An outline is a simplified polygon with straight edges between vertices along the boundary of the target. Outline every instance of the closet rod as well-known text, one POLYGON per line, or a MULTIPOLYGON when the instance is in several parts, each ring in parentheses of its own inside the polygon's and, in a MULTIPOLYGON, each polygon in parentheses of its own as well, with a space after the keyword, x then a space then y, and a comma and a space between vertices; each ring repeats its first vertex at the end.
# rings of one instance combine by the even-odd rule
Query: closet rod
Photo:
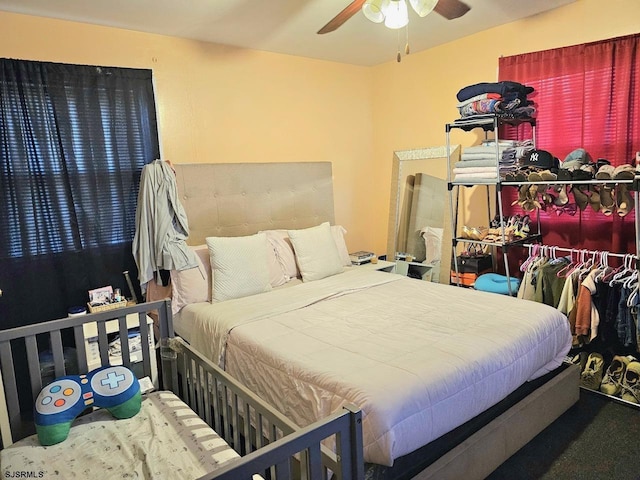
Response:
MULTIPOLYGON (((540 244, 522 244, 523 247, 531 248, 537 245, 551 249, 555 249, 555 251, 570 253, 580 253, 585 252, 591 254, 603 253, 605 251, 600 251, 585 249, 579 249, 563 247, 551 246, 540 244)), ((632 254, 614 253, 607 252, 607 256, 622 258, 629 257, 629 256, 637 260, 638 258, 636 254, 632 254)))

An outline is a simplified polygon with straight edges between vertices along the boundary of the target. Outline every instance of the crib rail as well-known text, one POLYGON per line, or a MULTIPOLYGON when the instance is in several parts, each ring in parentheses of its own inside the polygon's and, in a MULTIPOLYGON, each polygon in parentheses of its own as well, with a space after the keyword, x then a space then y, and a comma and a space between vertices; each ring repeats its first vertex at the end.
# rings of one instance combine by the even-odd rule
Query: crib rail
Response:
POLYGON ((101 365, 109 365, 107 322, 117 322, 121 344, 122 364, 132 368, 128 331, 133 325, 140 330, 144 375, 151 376, 151 360, 156 358, 156 350, 149 347, 150 329, 148 315, 156 315, 160 338, 160 388, 173 391, 242 456, 236 460, 232 460, 202 479, 236 480, 257 478, 254 473, 270 480, 361 480, 364 476, 361 412, 351 406, 307 427, 300 428, 194 350, 180 338, 174 337, 170 299, 130 306, 121 309, 62 319, 0 331, 0 429, 3 448, 35 432, 32 415, 34 402, 42 387, 54 379, 63 375, 88 373, 88 367, 84 325, 95 321, 99 354, 101 365), (52 367, 48 379, 43 375, 41 353, 49 349, 52 367), (72 351, 67 352, 68 344, 74 345, 72 351))
POLYGON ((106 326, 107 322, 117 321, 121 347, 121 358, 124 365, 131 368, 128 330, 134 327, 139 329, 141 339, 143 375, 151 377, 151 360, 156 354, 149 346, 150 329, 146 315, 152 313, 157 314, 160 323, 172 329, 172 319, 170 313, 170 301, 164 300, 128 306, 121 309, 49 321, 0 331, 0 426, 3 448, 35 432, 31 413, 33 404, 42 387, 55 378, 71 374, 83 374, 88 372, 84 325, 94 322, 97 329, 97 342, 101 366, 109 364, 109 344, 106 326), (45 350, 51 353, 50 366, 52 370, 49 378, 45 377, 41 355, 45 350))
POLYGON ((193 350, 180 337, 171 340, 170 351, 175 354, 175 360, 167 350, 162 354, 165 383, 170 383, 173 390, 230 445, 243 457, 201 479, 235 480, 244 478, 251 479, 253 474, 261 474, 274 480, 287 480, 293 478, 316 480, 333 478, 346 480, 363 478, 361 412, 353 407, 348 407, 344 410, 305 428, 300 428, 230 376, 222 372, 198 352, 193 350), (335 447, 335 452, 327 446, 335 447))

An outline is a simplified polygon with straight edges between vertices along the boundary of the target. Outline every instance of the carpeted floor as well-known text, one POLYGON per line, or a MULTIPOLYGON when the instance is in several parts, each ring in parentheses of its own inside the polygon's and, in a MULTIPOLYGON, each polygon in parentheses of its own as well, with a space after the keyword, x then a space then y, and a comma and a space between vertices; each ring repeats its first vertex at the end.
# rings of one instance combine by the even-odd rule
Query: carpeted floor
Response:
POLYGON ((640 408, 624 404, 592 392, 581 390, 579 401, 556 421, 497 469, 487 480, 532 480, 536 479, 557 480, 640 480, 640 408))

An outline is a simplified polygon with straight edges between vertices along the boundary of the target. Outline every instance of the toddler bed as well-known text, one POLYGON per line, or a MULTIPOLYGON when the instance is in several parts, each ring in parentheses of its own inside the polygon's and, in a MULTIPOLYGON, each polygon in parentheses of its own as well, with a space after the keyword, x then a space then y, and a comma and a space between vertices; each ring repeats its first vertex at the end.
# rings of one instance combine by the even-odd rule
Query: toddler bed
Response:
POLYGON ((0 391, 0 426, 3 447, 0 453, 0 468, 4 478, 126 478, 130 477, 191 479, 296 478, 326 479, 331 478, 358 479, 363 477, 360 413, 351 406, 306 428, 299 428, 203 357, 180 339, 172 338, 170 300, 130 306, 113 311, 63 319, 0 331, 0 368, 2 384, 0 391), (64 441, 44 447, 34 433, 34 400, 42 388, 57 384, 43 385, 39 354, 45 347, 51 350, 56 377, 88 372, 82 324, 96 322, 102 365, 108 364, 108 347, 105 323, 117 318, 121 331, 123 364, 131 367, 127 330, 131 325, 131 316, 138 316, 143 348, 143 375, 150 375, 156 352, 148 347, 147 313, 157 314, 161 338, 161 389, 143 395, 139 412, 131 418, 117 420, 104 408, 79 416, 73 423, 64 441), (73 350, 64 345, 73 342, 73 350))

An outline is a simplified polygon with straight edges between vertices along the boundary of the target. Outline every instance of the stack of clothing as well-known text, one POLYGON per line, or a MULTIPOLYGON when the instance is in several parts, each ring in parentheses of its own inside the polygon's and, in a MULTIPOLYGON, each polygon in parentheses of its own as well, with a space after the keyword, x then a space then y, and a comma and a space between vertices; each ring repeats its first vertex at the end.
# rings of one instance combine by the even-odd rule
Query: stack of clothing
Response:
POLYGON ((522 164, 524 158, 528 156, 529 152, 532 152, 535 148, 534 144, 532 140, 526 140, 522 141, 514 141, 512 146, 504 149, 501 154, 500 165, 500 175, 503 181, 508 173, 515 173, 522 164))
POLYGON ((508 172, 517 169, 517 160, 509 154, 505 156, 505 152, 511 151, 518 146, 516 141, 499 141, 497 145, 495 141, 488 140, 479 145, 468 147, 464 149, 461 155, 461 161, 457 162, 453 165, 454 182, 463 183, 467 182, 474 183, 485 181, 498 181, 498 175, 504 175, 508 172))
POLYGON ((503 81, 495 83, 484 82, 464 87, 457 94, 458 103, 457 107, 460 113, 460 118, 454 121, 455 124, 468 124, 483 120, 492 121, 495 116, 510 118, 532 118, 535 114, 535 108, 532 101, 527 96, 533 92, 535 88, 511 81, 503 81))

